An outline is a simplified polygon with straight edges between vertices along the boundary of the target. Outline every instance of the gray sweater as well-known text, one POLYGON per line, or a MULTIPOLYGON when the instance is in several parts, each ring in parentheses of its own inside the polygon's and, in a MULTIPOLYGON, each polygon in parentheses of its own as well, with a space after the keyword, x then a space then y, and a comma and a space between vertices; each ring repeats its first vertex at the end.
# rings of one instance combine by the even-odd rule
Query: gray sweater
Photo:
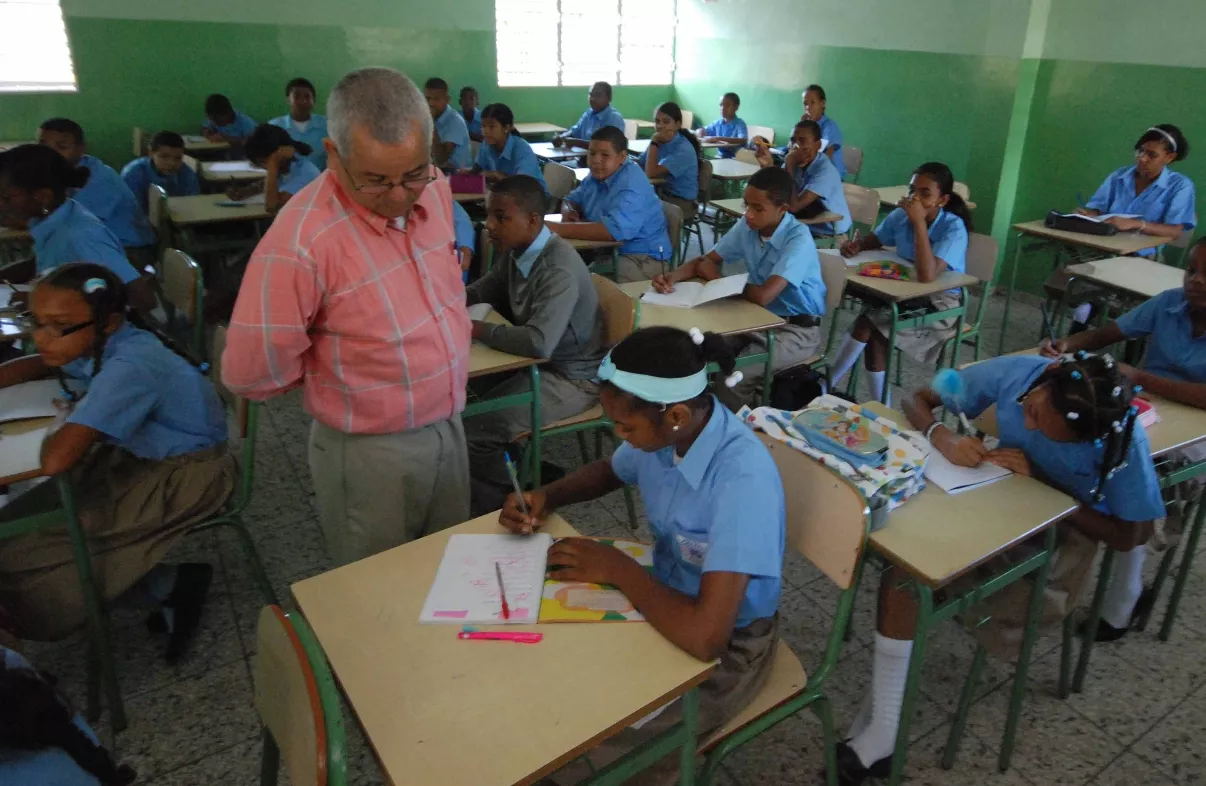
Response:
POLYGON ((512 326, 494 324, 482 340, 488 346, 512 354, 530 357, 549 358, 551 369, 572 380, 595 379, 604 351, 603 323, 596 291, 588 269, 576 250, 565 240, 554 234, 536 258, 526 279, 518 269, 513 250, 496 259, 490 272, 467 288, 468 304, 487 303, 511 322, 512 326))

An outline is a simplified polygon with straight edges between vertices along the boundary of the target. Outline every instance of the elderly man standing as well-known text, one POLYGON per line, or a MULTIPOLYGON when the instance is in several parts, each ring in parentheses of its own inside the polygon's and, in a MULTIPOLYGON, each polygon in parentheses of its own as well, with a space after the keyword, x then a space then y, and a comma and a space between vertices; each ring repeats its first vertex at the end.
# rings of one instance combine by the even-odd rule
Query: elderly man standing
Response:
POLYGON ((347 74, 330 93, 328 104, 328 170, 287 202, 253 254, 240 291, 222 361, 223 381, 232 391, 252 399, 265 399, 302 384, 306 410, 314 418, 309 445, 309 461, 326 541, 337 564, 353 561, 465 520, 469 512, 468 459, 460 412, 464 409, 471 330, 455 247, 452 200, 448 183, 431 164, 432 121, 424 97, 406 76, 388 68, 363 68, 347 74))

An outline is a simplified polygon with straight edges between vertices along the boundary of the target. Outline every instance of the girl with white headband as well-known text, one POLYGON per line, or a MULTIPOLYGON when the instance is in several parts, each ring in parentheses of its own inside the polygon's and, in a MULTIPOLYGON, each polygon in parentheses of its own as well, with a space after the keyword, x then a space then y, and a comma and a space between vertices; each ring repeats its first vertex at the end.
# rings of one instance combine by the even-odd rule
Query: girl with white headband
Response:
MULTIPOLYGON (((606 583, 617 586, 656 629, 677 646, 703 661, 719 659, 719 667, 700 688, 699 729, 702 738, 735 715, 755 696, 767 678, 778 638, 778 609, 785 534, 785 500, 779 473, 767 449, 744 423, 718 402, 708 389, 708 363, 718 363, 729 387, 739 382, 729 345, 721 336, 658 326, 637 331, 616 346, 600 366, 600 402, 623 442, 611 458, 598 460, 547 486, 524 494, 523 507, 515 494, 507 499, 500 521, 514 532, 526 534, 541 526, 543 518, 556 509, 603 496, 628 484, 639 487, 654 538, 653 571, 648 571, 619 550, 593 540, 572 537, 555 542, 549 553, 549 576, 561 580, 606 583)), ((681 720, 678 702, 610 739, 588 755, 598 767, 681 720)), ((570 768, 553 777, 559 783, 575 783, 578 774, 570 768)), ((645 777, 656 779, 663 773, 646 773, 645 777)))

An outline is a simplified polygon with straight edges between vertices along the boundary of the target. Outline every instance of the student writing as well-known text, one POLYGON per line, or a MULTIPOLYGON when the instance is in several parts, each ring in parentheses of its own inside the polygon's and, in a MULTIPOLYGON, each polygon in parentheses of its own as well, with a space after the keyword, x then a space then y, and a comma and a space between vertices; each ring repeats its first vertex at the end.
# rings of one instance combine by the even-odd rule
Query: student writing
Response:
POLYGON ((327 155, 323 143, 328 134, 327 120, 325 116, 313 112, 317 94, 314 85, 307 79, 299 77, 289 81, 284 89, 289 108, 289 113, 270 120, 270 124, 284 128, 294 140, 304 143, 310 147, 309 159, 320 172, 326 168, 327 155))
POLYGON ((638 163, 650 179, 660 178, 664 181, 654 189, 661 199, 682 209, 684 221, 694 218, 697 210, 699 195, 699 170, 702 154, 698 139, 682 126, 682 112, 675 102, 665 102, 658 107, 655 113, 655 132, 646 151, 639 156, 638 163))
POLYGON ((448 171, 457 171, 469 168, 472 164, 469 133, 464 118, 456 111, 451 108, 447 82, 439 78, 431 78, 425 83, 424 94, 434 122, 432 141, 432 155, 436 165, 448 171))
POLYGON ((131 161, 122 169, 121 176, 145 213, 149 211, 149 187, 153 185, 161 187, 169 197, 192 196, 200 193, 200 186, 196 172, 184 164, 185 147, 183 137, 175 132, 163 131, 153 134, 148 155, 131 161))
MULTIPOLYGON (((694 132, 701 141, 737 146, 744 146, 749 138, 746 122, 736 115, 740 105, 740 98, 737 93, 729 92, 723 95, 719 103, 721 117, 710 124, 694 132)), ((722 148, 719 152, 720 158, 731 158, 735 156, 735 150, 731 148, 722 148)))
POLYGON ((211 142, 224 142, 230 145, 232 155, 236 157, 241 154, 244 142, 254 130, 257 124, 251 117, 236 109, 228 97, 222 94, 211 94, 205 99, 204 110, 206 118, 201 127, 202 135, 211 142))
POLYGON ((515 127, 514 116, 507 104, 495 103, 486 106, 480 113, 481 136, 483 141, 472 171, 484 173, 488 182, 494 182, 512 175, 526 175, 538 181, 543 189, 548 192, 540 164, 529 143, 521 137, 515 127))

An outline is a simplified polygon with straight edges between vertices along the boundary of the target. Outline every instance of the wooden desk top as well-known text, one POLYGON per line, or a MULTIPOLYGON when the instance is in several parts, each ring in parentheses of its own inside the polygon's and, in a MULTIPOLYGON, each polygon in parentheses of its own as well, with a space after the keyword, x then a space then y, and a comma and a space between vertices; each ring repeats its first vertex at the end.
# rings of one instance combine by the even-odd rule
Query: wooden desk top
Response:
MULTIPOLYGON (((736 217, 742 217, 745 212, 745 204, 742 198, 711 200, 710 204, 726 214, 736 217)), ((845 217, 830 211, 826 211, 820 214, 806 219, 798 218, 798 222, 805 225, 813 225, 836 222, 841 220, 845 217)))
POLYGON ((486 194, 484 193, 453 193, 453 200, 459 203, 465 203, 484 202, 486 198, 486 194))
POLYGON ((1033 236, 1061 242, 1069 245, 1080 246, 1121 256, 1127 256, 1143 250, 1159 247, 1165 240, 1133 232, 1121 232, 1113 236, 1100 236, 1050 229, 1045 227, 1043 220, 1014 224, 1013 229, 1018 232, 1033 236))
POLYGON ((721 180, 746 180, 760 169, 760 165, 747 163, 733 158, 717 158, 711 160, 713 171, 713 178, 721 180))
POLYGON ((847 271, 847 287, 852 287, 886 302, 902 302, 910 299, 934 295, 949 289, 974 285, 979 280, 964 273, 948 270, 932 282, 926 283, 860 276, 857 267, 849 267, 847 271))
POLYGON ((185 149, 187 153, 212 153, 229 149, 229 144, 223 141, 219 142, 212 142, 208 140, 203 136, 197 135, 184 135, 185 149))
POLYGON ((538 142, 530 144, 533 152, 540 158, 551 160, 557 160, 577 158, 586 155, 587 149, 577 147, 569 148, 565 147, 559 148, 555 148, 551 142, 538 142))
POLYGON ((32 237, 28 231, 6 228, 0 228, 0 243, 29 241, 32 237))
POLYGON ((199 175, 201 179, 211 182, 229 182, 244 183, 266 178, 266 171, 258 169, 250 169, 235 171, 214 171, 215 164, 220 168, 222 164, 248 163, 250 162, 199 162, 199 175))
MULTIPOLYGON (((1032 478, 1014 475, 981 488, 955 495, 947 494, 933 484, 889 514, 887 526, 869 535, 870 543, 891 561, 930 587, 940 587, 1045 529, 1076 510, 1078 504, 1073 498, 1032 478)), ((875 401, 862 406, 892 420, 905 429, 910 427, 904 413, 888 409, 875 401)))
MULTIPOLYGON (((0 423, 0 445, 2 445, 4 436, 14 436, 50 426, 55 422, 53 417, 33 418, 0 423)), ((38 465, 26 468, 21 471, 0 478, 0 485, 6 485, 39 476, 41 472, 40 462, 38 465)))
MULTIPOLYGON (((604 739, 705 680, 715 668, 680 651, 646 623, 515 625, 507 630, 544 632, 543 642, 533 645, 458 640, 456 625, 419 624, 418 617, 451 533, 503 533, 494 513, 292 585, 292 591, 318 639, 390 781, 397 786, 498 786, 533 783, 604 739)), ((577 534, 569 524, 554 515, 544 529, 556 537, 577 534)))
POLYGON ((637 128, 655 128, 656 126, 655 121, 645 120, 634 120, 633 122, 636 124, 637 128))
POLYGON ((270 215, 263 204, 245 204, 241 206, 220 206, 219 203, 230 201, 224 194, 203 194, 194 196, 168 198, 168 216, 170 221, 177 226, 184 226, 231 221, 239 221, 267 219, 270 215))
MULTIPOLYGON (((666 326, 688 331, 693 327, 698 327, 702 331, 728 335, 735 335, 763 331, 785 324, 785 320, 762 307, 741 298, 728 298, 714 301, 692 308, 683 308, 639 302, 639 327, 666 326)), ((647 280, 619 285, 621 289, 637 300, 651 287, 647 280)))
MULTIPOLYGON (((471 344, 469 378, 516 370, 544 363, 548 359, 540 359, 510 354, 490 347, 475 339, 471 344)), ((508 320, 496 311, 491 310, 485 320, 487 322, 505 325, 511 324, 508 320)))
MULTIPOLYGON (((909 192, 909 188, 906 184, 899 186, 893 186, 879 187, 872 189, 878 193, 881 205, 891 208, 897 207, 900 201, 907 197, 909 192)), ((965 200, 970 210, 976 209, 976 203, 969 200, 965 200)))
MULTIPOLYGON (((632 155, 639 156, 647 151, 651 141, 650 139, 628 140, 628 152, 632 155)), ((741 146, 715 142, 705 142, 698 139, 701 149, 711 149, 734 148, 741 146)), ((651 122, 648 127, 654 127, 651 122)), ((715 166, 715 160, 711 161, 715 166)))
POLYGON ((1185 271, 1144 257, 1115 257, 1107 259, 1067 266, 1066 271, 1072 275, 1117 290, 1145 298, 1153 297, 1169 289, 1178 289, 1183 286, 1185 271))
POLYGON ((535 122, 521 122, 514 125, 515 128, 521 136, 533 135, 554 134, 563 132, 568 129, 551 123, 541 121, 535 122))

